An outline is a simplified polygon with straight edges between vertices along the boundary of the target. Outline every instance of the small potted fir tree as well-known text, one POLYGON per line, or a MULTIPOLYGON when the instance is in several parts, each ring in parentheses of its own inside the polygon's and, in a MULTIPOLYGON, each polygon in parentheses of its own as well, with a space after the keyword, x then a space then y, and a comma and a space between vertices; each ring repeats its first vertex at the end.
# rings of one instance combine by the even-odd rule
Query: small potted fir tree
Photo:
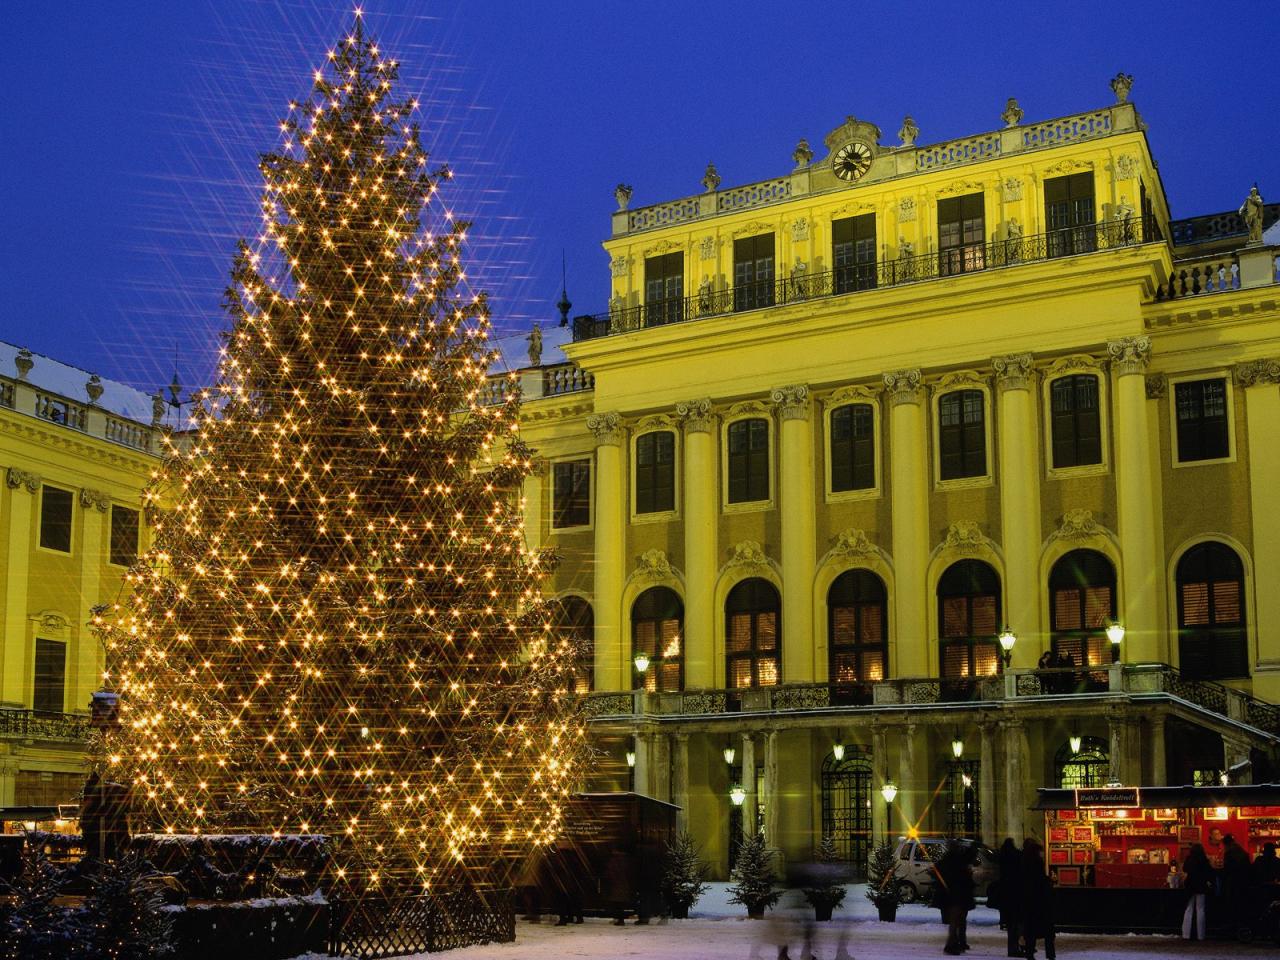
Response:
POLYGON ((893 845, 883 842, 875 848, 870 859, 867 891, 866 896, 877 908, 880 922, 894 922, 896 918, 896 911, 902 899, 895 875, 896 861, 893 845))
POLYGON ((833 840, 829 837, 824 837, 819 847, 816 863, 811 878, 811 883, 802 889, 807 900, 815 908, 815 917, 817 921, 829 921, 832 917, 833 910, 841 904, 847 894, 843 882, 841 862, 833 840))
POLYGON ((707 866, 698 856, 697 848, 691 835, 685 831, 675 835, 667 847, 662 882, 662 894, 672 919, 687 919, 690 908, 708 888, 705 879, 707 866))
POLYGON ((781 896, 780 892, 773 889, 776 878, 772 868, 772 853, 766 848, 763 835, 755 834, 742 842, 732 876, 735 884, 728 889, 732 895, 729 902, 743 904, 747 909, 749 918, 762 919, 765 910, 773 907, 781 896))

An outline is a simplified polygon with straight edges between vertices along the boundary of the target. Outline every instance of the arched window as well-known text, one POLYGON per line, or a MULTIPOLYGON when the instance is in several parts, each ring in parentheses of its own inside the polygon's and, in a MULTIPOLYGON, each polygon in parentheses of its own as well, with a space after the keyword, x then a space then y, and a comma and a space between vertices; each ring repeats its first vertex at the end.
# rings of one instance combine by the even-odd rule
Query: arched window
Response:
POLYGON ((1104 740, 1093 737, 1083 737, 1078 751, 1073 751, 1069 740, 1060 747, 1055 756, 1055 780, 1061 789, 1087 788, 1104 786, 1110 778, 1109 746, 1104 740))
POLYGON ((1180 559, 1176 572, 1179 635, 1180 671, 1187 678, 1204 679, 1242 678, 1249 676, 1247 646, 1243 567, 1240 557, 1229 547, 1219 542, 1206 542, 1191 548, 1180 559))
POLYGON ((671 589, 659 586, 647 589, 635 600, 631 613, 633 657, 643 651, 650 659, 650 664, 642 678, 643 690, 671 692, 683 689, 683 604, 681 598, 671 589))
POLYGON ((725 645, 727 686, 731 688, 748 688, 778 684, 781 673, 780 597, 773 585, 760 577, 742 580, 732 588, 726 600, 725 615, 727 636, 725 645))
POLYGON ((937 591, 939 609, 940 657, 941 677, 955 679, 994 675, 999 672, 1001 663, 997 638, 1001 621, 1001 593, 999 577, 991 566, 979 560, 963 560, 949 566, 939 580, 937 591))
MULTIPOLYGON (((835 687, 847 686, 849 695, 856 695, 856 686, 884 680, 887 675, 887 593, 883 581, 869 570, 849 570, 837 577, 828 591, 829 637, 829 683, 835 687)), ((840 697, 841 702, 852 702, 845 696, 840 697)))
POLYGON ((582 694, 591 692, 593 685, 594 655, 594 621, 592 608, 588 602, 578 596, 567 596, 559 601, 556 623, 560 636, 573 646, 575 653, 573 671, 569 686, 573 692, 582 694))
POLYGON ((1072 551, 1057 561, 1050 572, 1049 583, 1052 649, 1059 659, 1070 657, 1074 666, 1102 666, 1113 662, 1118 652, 1106 637, 1105 628, 1116 616, 1116 575, 1114 567, 1104 555, 1094 550, 1081 549, 1072 551))

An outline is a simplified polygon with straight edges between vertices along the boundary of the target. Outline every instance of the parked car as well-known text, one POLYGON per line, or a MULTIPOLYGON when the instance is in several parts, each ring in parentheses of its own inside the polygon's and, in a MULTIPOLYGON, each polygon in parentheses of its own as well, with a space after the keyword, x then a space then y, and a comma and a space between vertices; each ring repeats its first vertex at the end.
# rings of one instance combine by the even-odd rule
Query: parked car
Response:
MULTIPOLYGON (((935 865, 942 855, 949 840, 942 837, 900 838, 895 851, 896 861, 894 875, 903 903, 929 902, 938 877, 935 865)), ((961 839, 956 842, 972 847, 976 852, 974 867, 975 897, 985 899, 989 884, 999 876, 995 851, 973 840, 961 839)))

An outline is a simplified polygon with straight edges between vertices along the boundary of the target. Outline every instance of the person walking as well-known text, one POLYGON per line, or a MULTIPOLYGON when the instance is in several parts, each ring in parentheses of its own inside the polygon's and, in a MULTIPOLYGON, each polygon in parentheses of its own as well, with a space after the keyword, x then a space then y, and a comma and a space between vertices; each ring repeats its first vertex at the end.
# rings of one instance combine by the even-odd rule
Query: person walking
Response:
POLYGON ((967 938, 967 915, 975 904, 974 895, 975 883, 972 869, 974 851, 967 845, 951 841, 937 863, 938 881, 935 894, 938 905, 948 926, 948 935, 944 950, 947 955, 958 955, 969 949, 967 938))
POLYGON ((1021 932, 1027 960, 1034 960, 1036 940, 1043 940, 1046 960, 1054 960, 1056 953, 1052 882, 1047 875, 1040 845, 1035 840, 1027 840, 1024 845, 1021 872, 1022 907, 1021 914, 1021 932))
POLYGON ((1255 907, 1255 899, 1252 887, 1252 868, 1247 852, 1231 834, 1224 834, 1223 841, 1222 895, 1229 911, 1232 935, 1238 936, 1241 930, 1249 925, 1249 919, 1255 907))
POLYGON ((997 856, 999 879, 993 884, 988 896, 988 906, 998 909, 1001 924, 1007 932, 1007 957, 1022 957, 1019 943, 1021 935, 1022 877, 1022 854, 1012 838, 1008 836, 1001 846, 997 856))
POLYGON ((1267 842, 1263 846, 1261 851, 1255 859, 1252 866, 1255 883, 1263 886, 1280 883, 1280 857, 1277 857, 1276 846, 1274 842, 1267 842))
POLYGON ((1184 862, 1183 870, 1185 879, 1183 885, 1188 895, 1182 926, 1182 938, 1188 940, 1205 939, 1205 909, 1206 899, 1214 884, 1214 872, 1201 843, 1195 843, 1191 848, 1184 862))

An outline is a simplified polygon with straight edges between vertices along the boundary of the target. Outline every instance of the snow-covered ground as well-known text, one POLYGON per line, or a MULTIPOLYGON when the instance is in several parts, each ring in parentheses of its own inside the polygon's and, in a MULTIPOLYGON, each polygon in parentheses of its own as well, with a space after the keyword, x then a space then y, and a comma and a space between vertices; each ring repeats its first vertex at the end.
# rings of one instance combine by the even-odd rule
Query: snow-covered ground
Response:
MULTIPOLYGON (((581 926, 556 927, 553 923, 518 923, 516 943, 472 947, 443 954, 421 955, 436 960, 561 960, 565 958, 652 958, 656 960, 776 960, 780 943, 788 943, 790 960, 803 959, 806 919, 813 916, 799 891, 791 891, 763 921, 749 921, 740 905, 729 905, 725 884, 715 884, 693 909, 690 920, 615 927, 606 920, 589 919, 581 926)), ((874 907, 863 897, 863 887, 854 885, 831 923, 814 924, 813 960, 891 960, 942 955, 945 931, 937 910, 916 905, 901 907, 895 924, 877 922, 874 907)), ((1216 960, 1276 957, 1276 948, 1268 944, 1243 945, 1224 941, 1189 943, 1173 937, 1096 935, 1060 935, 1056 954, 1063 960, 1127 960, 1163 956, 1216 960)), ((1006 940, 994 911, 981 907, 970 913, 969 940, 972 948, 965 956, 971 959, 1006 957, 1006 940)))

